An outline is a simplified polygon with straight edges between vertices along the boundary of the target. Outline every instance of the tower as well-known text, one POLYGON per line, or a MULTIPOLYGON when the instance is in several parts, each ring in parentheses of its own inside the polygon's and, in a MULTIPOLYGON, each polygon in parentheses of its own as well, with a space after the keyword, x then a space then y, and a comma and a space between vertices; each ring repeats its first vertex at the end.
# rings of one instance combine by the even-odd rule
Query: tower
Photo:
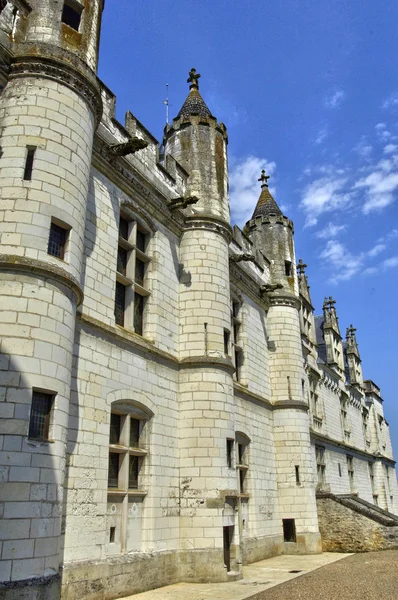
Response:
POLYGON ((360 355, 356 338, 356 329, 351 325, 346 331, 346 353, 348 365, 349 373, 349 380, 351 385, 355 386, 361 390, 363 386, 363 379, 360 355))
POLYGON ((180 446, 181 506, 180 530, 183 578, 187 580, 226 580, 228 571, 237 569, 237 528, 235 524, 235 511, 237 496, 236 470, 226 468, 226 442, 235 439, 232 369, 229 342, 231 319, 228 247, 231 236, 229 214, 226 146, 227 142, 226 129, 210 112, 199 92, 198 80, 200 76, 193 68, 189 76, 190 90, 189 95, 171 126, 166 126, 164 143, 166 156, 170 153, 189 173, 186 193, 188 197, 197 197, 197 202, 185 210, 184 231, 180 245, 180 279, 179 302, 180 330, 180 373, 179 388, 180 410, 179 441, 180 446))
POLYGON ((285 552, 317 552, 321 551, 316 512, 315 490, 309 429, 308 403, 305 392, 305 372, 300 327, 300 307, 299 290, 296 271, 292 221, 283 215, 268 188, 268 177, 263 170, 261 177, 261 193, 253 215, 247 226, 256 249, 262 252, 270 261, 270 282, 268 286, 269 306, 267 317, 267 328, 270 352, 270 379, 274 408, 273 413, 276 454, 278 495, 286 545, 285 552), (295 547, 288 544, 295 541, 295 547))
POLYGON ((8 454, 8 465, 4 472, 3 495, 4 504, 2 569, 3 581, 9 582, 4 598, 29 585, 29 593, 53 599, 59 596, 59 568, 62 561, 62 542, 61 523, 72 360, 76 309, 82 299, 81 282, 86 205, 94 129, 101 115, 101 100, 96 75, 97 57, 103 0, 30 0, 30 3, 2 2, 4 24, 0 50, 4 61, 11 63, 0 99, 0 145, 2 149, 0 183, 2 221, 7 224, 1 231, 0 282, 3 297, 0 325, 3 394, 1 398, 4 421, 4 449, 8 454))
POLYGON ((344 361, 342 339, 340 332, 338 319, 335 306, 336 302, 331 296, 324 299, 323 311, 324 321, 323 325, 326 350, 327 363, 334 368, 341 376, 344 372, 344 361))

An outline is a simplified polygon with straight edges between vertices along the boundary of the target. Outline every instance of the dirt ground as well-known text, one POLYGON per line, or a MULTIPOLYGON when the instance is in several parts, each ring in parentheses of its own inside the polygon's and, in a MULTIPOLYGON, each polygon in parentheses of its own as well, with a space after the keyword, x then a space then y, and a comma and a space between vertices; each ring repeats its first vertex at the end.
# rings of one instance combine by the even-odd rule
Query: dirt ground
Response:
POLYGON ((398 600, 398 550, 387 550, 389 551, 358 554, 349 557, 316 570, 253 596, 249 600, 398 600))

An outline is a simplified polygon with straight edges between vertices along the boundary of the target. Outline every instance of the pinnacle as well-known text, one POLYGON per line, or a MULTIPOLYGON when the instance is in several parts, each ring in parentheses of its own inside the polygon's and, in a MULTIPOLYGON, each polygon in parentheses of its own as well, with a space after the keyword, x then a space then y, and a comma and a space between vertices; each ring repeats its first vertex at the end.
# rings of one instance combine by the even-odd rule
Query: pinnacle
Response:
POLYGON ((177 118, 184 117, 188 117, 192 115, 198 115, 204 117, 211 117, 212 115, 210 111, 199 92, 199 88, 198 79, 202 76, 196 72, 196 69, 191 69, 187 82, 190 83, 190 91, 184 103, 177 116, 177 118))
POLYGON ((261 216, 269 216, 273 215, 278 216, 282 216, 283 214, 274 199, 269 190, 267 181, 270 177, 265 175, 265 171, 263 170, 260 178, 258 180, 262 182, 261 189, 261 193, 252 217, 252 219, 261 216))

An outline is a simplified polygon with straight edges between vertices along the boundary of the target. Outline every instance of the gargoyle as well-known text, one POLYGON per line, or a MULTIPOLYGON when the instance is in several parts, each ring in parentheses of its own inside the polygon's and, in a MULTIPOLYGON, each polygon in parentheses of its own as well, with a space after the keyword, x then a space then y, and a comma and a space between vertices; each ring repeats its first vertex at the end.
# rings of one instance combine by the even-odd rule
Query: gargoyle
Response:
POLYGON ((273 292, 278 289, 282 289, 283 287, 284 286, 280 283, 275 283, 277 284, 267 284, 260 286, 260 292, 261 294, 273 292))
POLYGON ((126 142, 109 146, 108 153, 113 156, 126 156, 134 153, 147 147, 148 143, 144 140, 137 137, 133 137, 126 142))
POLYGON ((254 256, 248 253, 242 253, 240 254, 236 254, 229 257, 230 262, 234 262, 236 263, 244 261, 247 262, 255 262, 255 260, 256 260, 254 256))
POLYGON ((185 208, 189 205, 196 204, 199 200, 200 199, 195 196, 190 196, 186 197, 180 197, 173 199, 169 202, 168 207, 170 210, 181 209, 185 208))

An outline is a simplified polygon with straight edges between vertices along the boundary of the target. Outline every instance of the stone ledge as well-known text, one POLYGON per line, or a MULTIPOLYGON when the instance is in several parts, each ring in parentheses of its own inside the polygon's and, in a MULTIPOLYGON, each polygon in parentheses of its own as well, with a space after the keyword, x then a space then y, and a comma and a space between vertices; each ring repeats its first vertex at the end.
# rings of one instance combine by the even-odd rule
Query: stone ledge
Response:
POLYGON ((74 293, 76 297, 76 305, 79 306, 83 300, 83 291, 76 279, 64 269, 53 264, 40 260, 23 257, 15 255, 8 255, 0 254, 0 270, 6 271, 9 270, 29 271, 33 274, 54 278, 58 282, 70 288, 74 293))

